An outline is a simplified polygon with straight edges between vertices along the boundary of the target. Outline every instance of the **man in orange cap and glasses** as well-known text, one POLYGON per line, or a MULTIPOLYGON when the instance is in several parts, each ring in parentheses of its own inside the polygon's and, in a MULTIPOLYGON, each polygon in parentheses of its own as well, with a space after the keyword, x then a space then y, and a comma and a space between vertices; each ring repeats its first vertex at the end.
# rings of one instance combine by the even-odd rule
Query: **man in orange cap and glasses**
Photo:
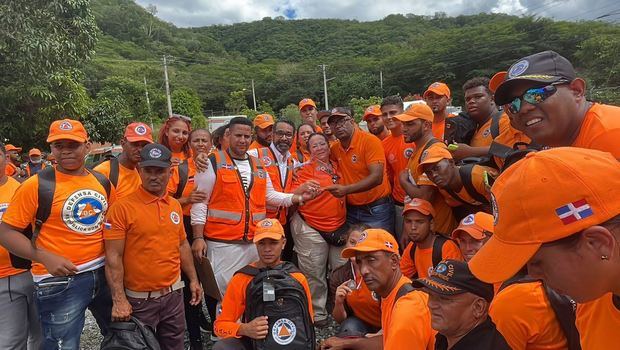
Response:
POLYGON ((250 146, 249 150, 262 148, 263 147, 269 147, 272 141, 273 137, 273 127, 275 123, 273 118, 270 114, 264 113, 256 116, 253 122, 254 128, 255 139, 250 146))

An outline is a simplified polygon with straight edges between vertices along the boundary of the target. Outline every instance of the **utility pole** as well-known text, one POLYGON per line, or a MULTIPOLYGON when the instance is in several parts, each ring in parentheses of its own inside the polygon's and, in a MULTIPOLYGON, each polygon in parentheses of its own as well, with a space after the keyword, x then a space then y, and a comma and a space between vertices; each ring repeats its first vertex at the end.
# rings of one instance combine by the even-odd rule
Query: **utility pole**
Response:
POLYGON ((326 71, 326 67, 328 67, 324 64, 323 64, 319 66, 322 68, 323 76, 324 94, 325 109, 327 110, 329 109, 328 100, 327 84, 326 71))
POLYGON ((168 114, 170 117, 172 114, 172 110, 170 94, 169 86, 169 82, 167 66, 166 55, 163 55, 164 74, 165 80, 165 86, 167 102, 168 114))
POLYGON ((147 111, 149 116, 150 126, 152 130, 153 128, 153 124, 151 114, 151 109, 149 96, 147 82, 146 77, 144 76, 145 94, 146 95, 147 111))
POLYGON ((256 96, 255 94, 254 79, 251 80, 252 94, 253 100, 254 110, 257 111, 256 96))
POLYGON ((383 98, 383 77, 382 70, 380 70, 380 84, 381 94, 383 98))

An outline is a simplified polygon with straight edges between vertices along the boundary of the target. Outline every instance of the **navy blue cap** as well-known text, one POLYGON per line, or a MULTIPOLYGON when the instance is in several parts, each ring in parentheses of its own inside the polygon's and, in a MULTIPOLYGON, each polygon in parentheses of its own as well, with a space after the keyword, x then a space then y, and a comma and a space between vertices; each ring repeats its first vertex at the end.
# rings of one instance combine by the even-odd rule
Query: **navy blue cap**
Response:
POLYGON ((171 166, 171 152, 168 148, 161 144, 157 143, 152 143, 144 146, 140 153, 141 159, 139 166, 142 167, 156 167, 167 168, 171 166))

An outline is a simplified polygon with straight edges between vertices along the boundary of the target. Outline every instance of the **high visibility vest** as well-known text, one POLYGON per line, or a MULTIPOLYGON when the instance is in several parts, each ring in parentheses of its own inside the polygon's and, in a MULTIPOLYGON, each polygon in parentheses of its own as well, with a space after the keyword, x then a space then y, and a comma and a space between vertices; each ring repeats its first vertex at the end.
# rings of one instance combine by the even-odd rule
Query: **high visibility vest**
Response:
POLYGON ((247 193, 244 189, 241 177, 234 162, 228 153, 223 151, 217 151, 210 157, 215 157, 215 167, 216 179, 208 206, 207 219, 205 227, 205 234, 208 240, 221 241, 232 243, 245 243, 252 242, 257 222, 266 218, 266 178, 267 174, 261 161, 255 157, 249 156, 249 160, 252 170, 252 176, 247 193))
MULTIPOLYGON (((287 158, 287 163, 284 186, 282 185, 280 169, 276 156, 270 148, 262 148, 258 150, 259 157, 262 163, 270 177, 272 183, 275 190, 279 192, 283 192, 287 193, 291 191, 294 165, 292 157, 287 158)), ((282 225, 285 225, 287 220, 287 208, 283 207, 274 207, 267 204, 267 217, 279 220, 282 225)))

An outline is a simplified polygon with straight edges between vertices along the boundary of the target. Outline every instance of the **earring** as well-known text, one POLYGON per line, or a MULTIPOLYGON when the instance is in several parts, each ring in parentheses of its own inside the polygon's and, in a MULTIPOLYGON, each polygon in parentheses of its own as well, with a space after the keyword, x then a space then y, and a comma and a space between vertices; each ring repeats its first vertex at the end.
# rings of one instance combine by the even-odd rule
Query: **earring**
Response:
POLYGON ((609 257, 605 255, 602 255, 601 258, 601 260, 609 260, 609 257))

